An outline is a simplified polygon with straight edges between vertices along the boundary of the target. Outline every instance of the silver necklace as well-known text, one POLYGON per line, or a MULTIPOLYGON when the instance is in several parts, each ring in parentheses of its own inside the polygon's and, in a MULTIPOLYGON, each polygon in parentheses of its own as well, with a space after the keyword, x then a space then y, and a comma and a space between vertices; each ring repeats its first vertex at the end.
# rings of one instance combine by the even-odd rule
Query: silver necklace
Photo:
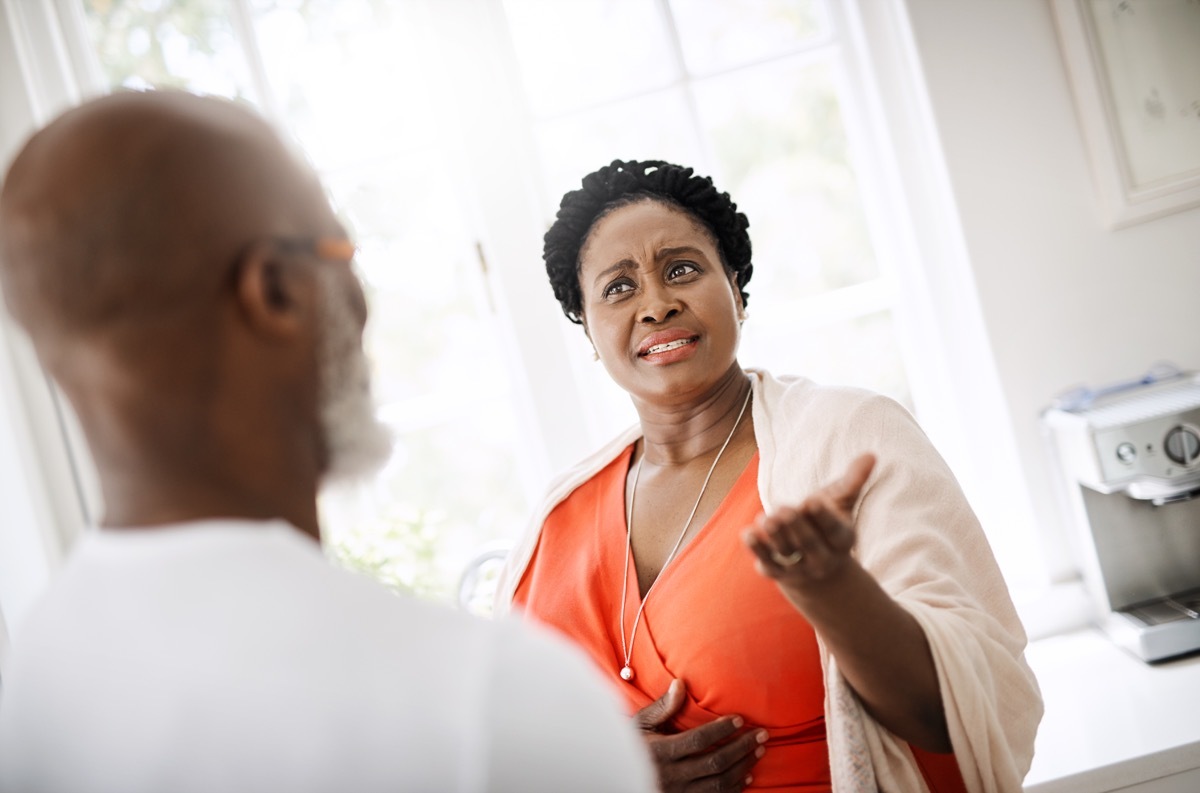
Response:
POLYGON ((640 604, 627 643, 624 628, 627 597, 628 574, 632 542, 632 518, 637 486, 645 453, 639 458, 635 471, 627 511, 627 538, 620 609, 621 636, 624 665, 619 673, 620 677, 627 682, 634 678, 634 671, 630 664, 636 633, 645 605, 657 583, 676 554, 693 520, 708 484, 723 453, 732 439, 749 404, 753 389, 750 387, 733 426, 710 467, 693 507, 674 545, 655 580, 647 591, 640 604))

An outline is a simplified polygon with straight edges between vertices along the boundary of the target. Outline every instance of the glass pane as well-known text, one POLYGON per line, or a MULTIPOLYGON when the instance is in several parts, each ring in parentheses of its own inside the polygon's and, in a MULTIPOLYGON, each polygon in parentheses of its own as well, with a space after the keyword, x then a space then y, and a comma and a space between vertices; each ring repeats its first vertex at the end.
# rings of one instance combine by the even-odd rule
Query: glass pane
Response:
POLYGON ((670 0, 670 6, 688 71, 693 74, 709 74, 720 70, 770 58, 791 52, 822 37, 824 27, 819 0, 670 0))
POLYGON ((375 376, 376 397, 385 406, 446 390, 471 393, 477 384, 471 382, 476 370, 484 377, 495 375, 500 359, 488 333, 479 340, 481 318, 488 313, 480 282, 480 268, 470 243, 472 238, 461 217, 449 184, 439 176, 436 164, 397 158, 372 163, 371 167, 333 172, 325 179, 341 214, 361 249, 355 262, 370 297, 372 311, 366 339, 380 369, 375 376))
POLYGON ((431 92, 439 88, 438 72, 430 67, 425 46, 430 37, 421 35, 414 21, 412 3, 382 3, 369 0, 310 0, 280 4, 271 0, 254 0, 254 12, 257 41, 279 113, 290 131, 300 140, 313 161, 328 169, 404 150, 434 146, 438 140, 431 92))
POLYGON ((247 67, 231 21, 230 0, 83 0, 89 30, 102 70, 110 86, 131 88, 170 87, 229 97, 251 97, 247 67))
POLYGON ((850 158, 837 94, 828 65, 792 57, 780 63, 737 71, 727 76, 696 82, 695 94, 701 120, 715 154, 721 188, 729 191, 749 219, 756 269, 749 291, 789 300, 872 280, 879 274, 861 204, 858 183, 850 158))
POLYGON ((546 202, 552 217, 564 192, 579 188, 583 176, 616 159, 656 159, 680 162, 698 167, 700 147, 682 90, 670 90, 639 97, 537 125, 537 135, 547 193, 546 202))
POLYGON ((666 86, 678 76, 671 43, 655 0, 502 0, 527 95, 535 114, 543 117, 666 86))
POLYGON ((322 496, 322 513, 330 548, 344 564, 381 577, 388 585, 438 599, 453 599, 464 564, 483 546, 496 538, 516 536, 522 526, 527 505, 515 454, 517 435, 505 361, 492 321, 472 239, 436 159, 411 156, 332 173, 327 180, 343 217, 362 247, 357 261, 372 309, 364 341, 374 367, 374 384, 383 419, 395 430, 398 439, 393 456, 379 478, 351 490, 332 490, 322 496))
MULTIPOLYGON (((748 318, 743 327, 743 341, 738 361, 744 366, 765 368, 774 373, 802 375, 820 383, 859 386, 889 395, 912 410, 913 406, 891 312, 884 311, 816 327, 804 327, 802 317, 788 316, 786 312, 755 312, 752 300, 748 318)), ((758 277, 757 269, 751 287, 758 277)))
POLYGON ((525 514, 521 485, 512 458, 511 412, 495 399, 476 403, 460 398, 456 413, 471 418, 403 432, 391 461, 372 483, 352 490, 331 490, 322 496, 321 505, 327 547, 344 565, 379 577, 389 586, 430 598, 452 601, 467 562, 490 540, 513 537, 525 514))

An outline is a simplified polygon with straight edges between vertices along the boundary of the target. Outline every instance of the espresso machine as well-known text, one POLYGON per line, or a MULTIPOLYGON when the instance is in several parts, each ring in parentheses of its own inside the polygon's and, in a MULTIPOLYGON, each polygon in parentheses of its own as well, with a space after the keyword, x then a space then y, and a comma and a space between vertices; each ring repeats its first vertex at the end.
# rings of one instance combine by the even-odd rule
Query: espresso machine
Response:
POLYGON ((1166 375, 1150 376, 1094 392, 1082 390, 1042 412, 1042 426, 1055 464, 1059 491, 1072 522, 1085 585, 1096 607, 1096 621, 1115 642, 1149 663, 1200 650, 1200 373, 1175 371, 1166 375))

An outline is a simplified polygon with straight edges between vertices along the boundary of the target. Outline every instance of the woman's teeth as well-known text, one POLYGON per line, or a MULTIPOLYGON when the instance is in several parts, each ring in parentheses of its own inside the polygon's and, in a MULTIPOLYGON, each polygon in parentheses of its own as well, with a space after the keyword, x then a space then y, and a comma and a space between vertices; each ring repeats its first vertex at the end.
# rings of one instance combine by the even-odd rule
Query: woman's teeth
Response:
POLYGON ((660 353, 679 348, 688 344, 693 343, 694 339, 680 339, 667 343, 653 346, 647 350, 646 355, 660 353))

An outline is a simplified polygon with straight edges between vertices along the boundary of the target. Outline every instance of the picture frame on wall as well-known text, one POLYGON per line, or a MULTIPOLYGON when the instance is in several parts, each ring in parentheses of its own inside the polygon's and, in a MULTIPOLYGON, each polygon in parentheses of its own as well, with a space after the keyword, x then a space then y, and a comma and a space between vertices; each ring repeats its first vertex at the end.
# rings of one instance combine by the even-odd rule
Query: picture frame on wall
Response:
POLYGON ((1052 0, 1059 38, 1093 172, 1109 226, 1119 228, 1200 205, 1200 0, 1052 0))

